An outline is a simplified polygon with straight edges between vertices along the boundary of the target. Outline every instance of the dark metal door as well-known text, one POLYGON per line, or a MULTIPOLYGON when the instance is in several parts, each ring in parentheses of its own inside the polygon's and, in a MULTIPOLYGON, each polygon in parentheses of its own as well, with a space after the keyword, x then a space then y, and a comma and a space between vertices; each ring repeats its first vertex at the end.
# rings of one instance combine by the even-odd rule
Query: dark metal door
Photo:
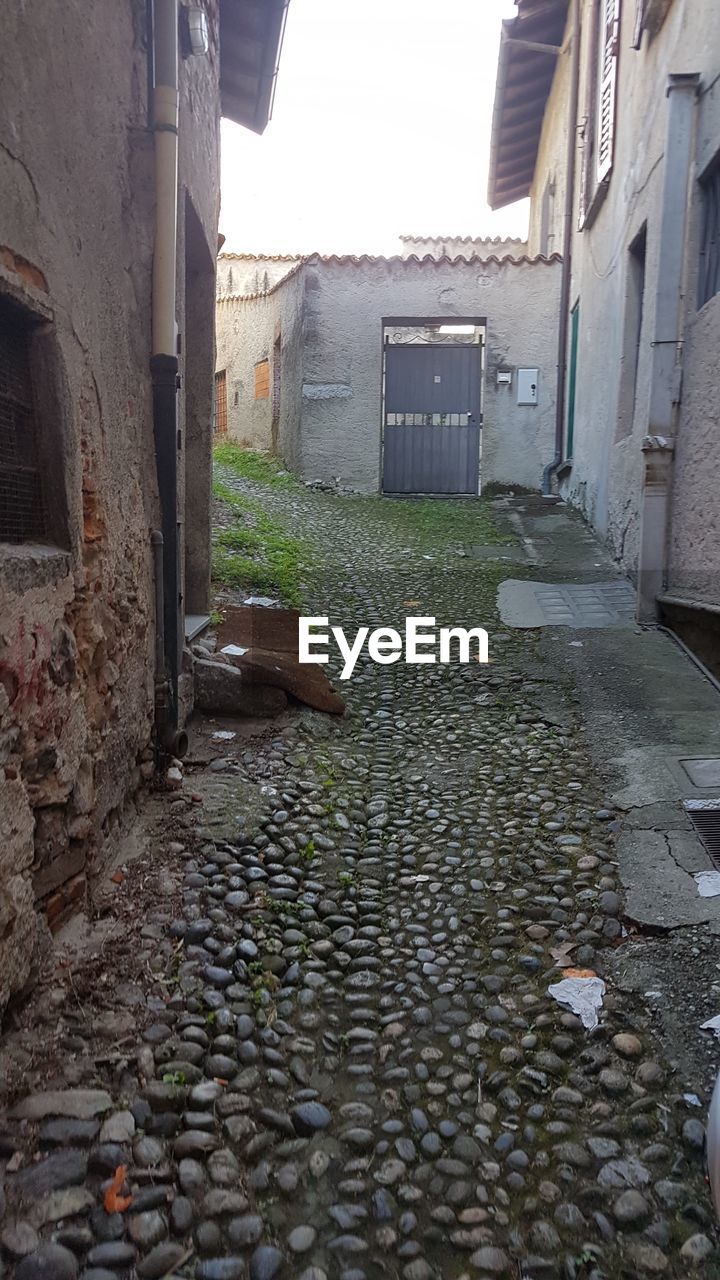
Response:
POLYGON ((481 350, 478 345, 389 345, 385 345, 385 387, 383 465, 383 491, 391 493, 478 494, 480 427, 481 350))

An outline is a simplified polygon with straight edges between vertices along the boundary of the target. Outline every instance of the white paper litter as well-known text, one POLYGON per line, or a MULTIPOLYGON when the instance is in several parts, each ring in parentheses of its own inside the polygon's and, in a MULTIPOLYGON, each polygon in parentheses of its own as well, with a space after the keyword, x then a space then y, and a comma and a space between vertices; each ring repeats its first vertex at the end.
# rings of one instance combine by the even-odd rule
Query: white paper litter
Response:
POLYGON ((690 1105, 696 1107, 701 1107, 702 1105, 701 1101, 697 1094, 691 1093, 684 1093, 682 1096, 684 1101, 685 1101, 690 1105))
POLYGON ((245 599, 245 604, 250 606, 273 607, 277 605, 277 602, 271 598, 262 596, 252 596, 245 599))
POLYGON ((234 644, 228 644, 222 648, 221 653, 233 656, 242 656, 248 651, 246 646, 245 648, 234 644))
POLYGON ((224 730, 220 730, 213 733, 212 736, 214 740, 231 741, 236 735, 235 731, 224 730))
POLYGON ((705 1029, 713 1031, 717 1039, 720 1039, 720 1015, 717 1015, 702 1024, 700 1029, 705 1029))
POLYGON ((592 1030, 598 1025, 598 1011, 601 1007, 606 988, 601 978, 595 977, 570 977, 548 987, 548 993, 559 1003, 568 1006, 581 1020, 585 1029, 592 1030))
POLYGON ((702 898, 710 898, 720 895, 720 871, 705 871, 697 873, 693 877, 696 883, 698 891, 698 895, 702 898))

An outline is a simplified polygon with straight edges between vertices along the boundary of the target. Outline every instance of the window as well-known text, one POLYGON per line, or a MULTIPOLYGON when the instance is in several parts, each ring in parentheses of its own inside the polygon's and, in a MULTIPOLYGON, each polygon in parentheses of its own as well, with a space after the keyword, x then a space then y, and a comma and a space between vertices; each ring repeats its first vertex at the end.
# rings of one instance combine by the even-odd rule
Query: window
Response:
POLYGON ((18 544, 46 540, 47 525, 38 458, 36 408, 32 375, 31 350, 33 325, 20 309, 0 300, 0 541, 18 544))
POLYGON ((617 68, 620 20, 620 0, 602 0, 601 7, 600 52, 600 62, 598 78, 597 143, 597 181, 601 182, 607 178, 612 167, 614 146, 617 68))
POLYGON ((228 415, 226 369, 215 373, 214 402, 214 435, 226 435, 228 428, 228 415))
POLYGON ((617 81, 621 0, 594 0, 589 53, 590 74, 588 75, 584 125, 582 131, 582 146, 583 154, 580 179, 579 230, 590 225, 605 196, 613 163, 615 138, 617 81))
POLYGON ((700 182, 702 197, 702 216, 699 276, 698 306, 701 307, 720 291, 720 156, 718 156, 700 182))
POLYGON ((255 388, 254 395, 256 400, 269 398, 270 392, 270 378, 269 361, 266 358, 255 365, 255 388))

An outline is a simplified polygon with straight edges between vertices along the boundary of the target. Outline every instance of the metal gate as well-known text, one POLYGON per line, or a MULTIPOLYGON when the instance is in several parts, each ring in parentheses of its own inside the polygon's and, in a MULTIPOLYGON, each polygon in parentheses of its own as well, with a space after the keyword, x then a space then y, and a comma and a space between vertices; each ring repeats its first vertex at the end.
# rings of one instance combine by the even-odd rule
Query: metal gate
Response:
POLYGON ((477 345, 387 345, 385 349, 385 379, 383 457, 383 491, 389 493, 478 494, 480 431, 481 348, 477 345))

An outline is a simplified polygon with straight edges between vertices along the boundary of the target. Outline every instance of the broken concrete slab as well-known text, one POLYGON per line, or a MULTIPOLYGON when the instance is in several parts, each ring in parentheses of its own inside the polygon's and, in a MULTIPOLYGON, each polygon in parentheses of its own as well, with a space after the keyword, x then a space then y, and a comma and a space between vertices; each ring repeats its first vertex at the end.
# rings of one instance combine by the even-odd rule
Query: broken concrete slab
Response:
POLYGON ((255 682, 231 663, 202 659, 195 662, 194 670, 195 688, 195 709, 213 713, 259 717, 272 717, 281 713, 287 707, 287 699, 283 689, 255 682))
POLYGON ((713 932, 720 933, 720 898, 700 898, 693 876, 694 872, 713 869, 696 838, 689 832, 675 831, 666 833, 659 831, 626 830, 620 834, 617 843, 618 869, 625 892, 625 917, 644 928, 667 930, 708 923, 713 932))

